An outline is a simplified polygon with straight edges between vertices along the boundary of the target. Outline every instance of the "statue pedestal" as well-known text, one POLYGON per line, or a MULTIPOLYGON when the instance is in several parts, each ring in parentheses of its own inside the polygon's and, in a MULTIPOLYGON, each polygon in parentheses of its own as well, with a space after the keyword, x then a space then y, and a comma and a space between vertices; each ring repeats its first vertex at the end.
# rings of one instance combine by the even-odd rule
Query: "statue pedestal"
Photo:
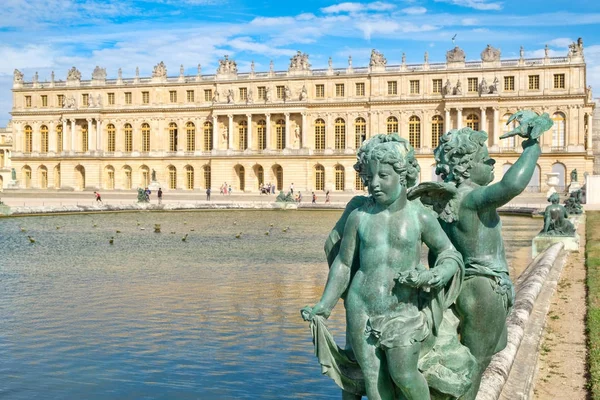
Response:
POLYGON ((581 185, 576 181, 572 181, 570 185, 568 187, 568 193, 572 193, 573 192, 581 189, 581 185))
POLYGON ((532 258, 534 258, 540 253, 544 251, 554 244, 561 242, 564 244, 564 250, 571 252, 579 252, 579 242, 580 238, 578 234, 575 234, 575 236, 557 236, 537 235, 532 241, 532 258))
POLYGON ((19 189, 18 181, 14 180, 10 180, 12 181, 8 182, 5 188, 6 189, 10 190, 14 190, 19 189))
POLYGON ((158 181, 152 181, 147 188, 153 192, 158 191, 158 189, 162 187, 159 183, 158 181))

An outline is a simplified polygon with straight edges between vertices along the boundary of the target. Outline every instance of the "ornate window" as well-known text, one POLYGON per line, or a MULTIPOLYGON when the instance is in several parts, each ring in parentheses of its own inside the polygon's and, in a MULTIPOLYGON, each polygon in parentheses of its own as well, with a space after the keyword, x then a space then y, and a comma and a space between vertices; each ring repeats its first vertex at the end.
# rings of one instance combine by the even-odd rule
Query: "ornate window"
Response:
POLYGON ((324 189, 325 175, 325 171, 323 166, 318 164, 315 168, 315 190, 318 190, 323 191, 324 189))
POLYGON ((112 190, 113 190, 115 185, 114 168, 113 170, 111 166, 107 171, 107 184, 106 188, 112 190))
POLYGON ((205 89, 204 92, 204 98, 206 102, 208 102, 212 101, 213 96, 212 93, 212 89, 205 89))
POLYGON ((266 98, 266 87, 264 86, 260 86, 257 88, 258 94, 258 99, 261 100, 265 100, 266 98))
POLYGON ((478 82, 478 78, 468 78, 468 92, 472 93, 477 92, 478 92, 479 88, 478 82))
POLYGON ((355 174, 355 190, 359 191, 363 191, 364 189, 364 184, 359 173, 357 171, 355 174))
POLYGON ((391 116, 387 118, 386 125, 386 130, 387 134, 395 133, 399 133, 398 126, 398 120, 395 116, 391 116))
POLYGON ((32 142, 33 131, 31 126, 27 124, 24 128, 24 134, 25 132, 24 141, 24 152, 28 153, 32 152, 32 148, 33 140, 32 142))
POLYGON ((284 99, 285 93, 285 86, 281 85, 277 86, 276 87, 276 95, 277 99, 284 99))
POLYGON ((344 191, 345 189, 345 171, 344 167, 339 164, 335 166, 335 190, 338 191, 344 191))
POLYGON ((176 189, 177 187, 177 172, 175 167, 171 165, 171 166, 168 167, 169 183, 169 188, 172 189, 176 189))
POLYGON ((39 185, 41 189, 47 189, 48 187, 48 172, 46 167, 45 166, 41 166, 38 171, 39 171, 39 185))
POLYGON ((131 189, 132 187, 133 182, 132 181, 132 171, 130 167, 129 166, 125 166, 123 167, 124 175, 124 189, 131 189))
POLYGON ((107 94, 108 98, 108 105, 114 105, 115 103, 115 93, 111 93, 113 92, 107 94))
POLYGON ((514 91, 515 89, 515 77, 513 76, 505 76, 504 79, 504 91, 514 91))
POLYGON ((142 139, 142 152, 149 152, 150 150, 150 125, 147 123, 143 123, 141 127, 142 139))
POLYGON ((355 149, 359 149, 364 141, 366 140, 366 122, 364 118, 360 117, 355 120, 355 149))
POLYGON ((529 75, 528 78, 528 89, 531 90, 539 90, 540 88, 540 79, 539 75, 529 75))
POLYGON ((177 91, 173 90, 172 89, 169 93, 170 103, 177 103, 177 91))
POLYGON ((285 138, 286 136, 286 129, 285 120, 281 119, 279 119, 276 123, 276 149, 279 150, 283 150, 286 146, 285 138))
POLYGON ((345 95, 345 85, 342 83, 339 83, 335 84, 335 93, 336 97, 344 97, 345 95))
POLYGON ((46 95, 41 95, 42 108, 43 107, 47 107, 48 105, 48 96, 46 95))
POLYGON ((439 139, 443 134, 444 128, 443 119, 440 115, 436 115, 432 117, 432 142, 431 144, 432 148, 436 148, 439 144, 439 139))
POLYGON ((419 117, 414 115, 409 118, 409 143, 416 149, 421 147, 421 122, 419 117))
POLYGON ((564 149, 565 145, 566 133, 566 122, 565 115, 561 112, 555 112, 552 118, 554 122, 553 126, 552 143, 552 150, 556 151, 560 151, 564 149))
POLYGON ((319 118, 315 122, 315 150, 324 150, 325 148, 325 122, 324 120, 319 118))
POLYGON ((396 95, 398 94, 397 85, 397 81, 388 81, 387 84, 387 94, 390 95, 396 95))
POLYGON ((124 93, 125 99, 125 104, 130 105, 132 104, 132 93, 130 92, 126 92, 124 93))
POLYGON ((240 89, 239 87, 239 92, 240 100, 242 101, 246 101, 248 98, 248 92, 246 87, 241 87, 240 89))
POLYGON ((63 150, 63 125, 59 123, 56 127, 56 144, 57 152, 62 152, 63 150))
POLYGON ((357 82, 355 86, 356 96, 359 97, 365 96, 365 83, 363 82, 357 82))
POLYGON ((442 79, 433 79, 432 82, 432 93, 437 94, 441 94, 442 92, 442 79))
POLYGON ((479 117, 475 114, 469 114, 467 117, 466 122, 466 126, 474 130, 478 131, 479 129, 479 117))
POLYGON ((239 189, 241 192, 245 191, 245 169, 243 166, 239 165, 237 167, 236 165, 236 170, 238 177, 239 185, 239 189))
POLYGON ((86 153, 89 149, 89 141, 88 126, 87 124, 82 126, 81 131, 81 151, 86 153))
POLYGON ((276 189, 279 190, 283 190, 283 168, 279 165, 277 165, 275 169, 276 185, 276 189))
POLYGON ((195 151, 196 147, 195 145, 196 141, 196 134, 195 125, 192 121, 186 123, 186 140, 187 138, 186 147, 186 151, 190 152, 195 151))
POLYGON ((562 74, 554 74, 554 78, 553 81, 554 85, 554 89, 565 89, 565 75, 564 73, 562 74))
POLYGON ((345 122, 343 118, 337 118, 335 121, 335 150, 341 150, 345 149, 346 145, 346 126, 345 122))
POLYGON ((131 124, 128 123, 124 125, 124 144, 125 152, 132 152, 132 147, 133 149, 132 143, 133 129, 131 124))
POLYGON ((150 182, 150 178, 151 178, 149 169, 148 167, 144 165, 145 166, 140 167, 142 180, 141 185, 142 187, 146 187, 149 186, 150 182))
POLYGON ((80 104, 84 107, 88 107, 89 103, 89 94, 82 94, 82 104, 80 104))
POLYGON ((107 151, 112 152, 116 151, 115 150, 115 140, 116 130, 114 125, 112 124, 108 124, 107 127, 107 132, 108 146, 107 151))
POLYGON ((148 104, 150 103, 149 96, 149 91, 143 91, 142 94, 142 103, 144 104, 148 104))
POLYGON ((210 151, 213 147, 213 124, 208 121, 204 123, 204 141, 203 145, 204 145, 203 151, 210 151))
POLYGON ((62 107, 64 102, 64 96, 63 94, 59 94, 58 96, 57 94, 57 107, 62 107))
POLYGON ((45 124, 40 127, 40 148, 42 153, 47 153, 48 151, 48 128, 45 124))
POLYGON ((186 189, 189 190, 193 190, 194 188, 194 168, 188 165, 185 167, 186 181, 186 189))
POLYGON ((186 93, 186 99, 188 103, 193 103, 195 100, 194 90, 187 90, 186 93))
POLYGON ((238 127, 238 149, 241 150, 246 150, 248 147, 248 125, 247 121, 244 120, 239 122, 238 127))
POLYGON ((25 107, 27 108, 31 108, 32 106, 32 97, 30 95, 26 95, 28 96, 25 96, 25 107))
POLYGON ((258 121, 257 125, 258 147, 259 150, 263 150, 266 149, 266 121, 262 119, 258 121))
POLYGON ((211 186, 211 167, 210 165, 206 165, 203 167, 204 173, 204 184, 205 188, 210 188, 211 186))
POLYGON ((324 84, 316 84, 315 87, 315 98, 324 98, 325 96, 325 88, 324 84))
POLYGON ((29 166, 25 166, 22 170, 23 173, 24 183, 25 188, 31 188, 32 174, 31 169, 29 166))
POLYGON ((420 92, 420 81, 418 80, 410 80, 410 94, 419 94, 420 92))

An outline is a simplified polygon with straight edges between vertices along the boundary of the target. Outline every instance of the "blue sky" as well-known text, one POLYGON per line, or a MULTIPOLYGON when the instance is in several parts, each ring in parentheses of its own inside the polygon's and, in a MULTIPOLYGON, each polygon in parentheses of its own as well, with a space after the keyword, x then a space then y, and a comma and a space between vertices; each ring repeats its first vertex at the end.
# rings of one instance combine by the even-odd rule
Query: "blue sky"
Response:
POLYGON ((551 0, 502 1, 490 0, 392 0, 345 2, 306 0, 296 2, 256 0, 4 0, 0 9, 0 102, 0 127, 10 120, 12 75, 15 67, 23 71, 28 82, 37 70, 41 81, 49 80, 51 71, 55 71, 56 79, 65 79, 69 67, 76 66, 88 80, 95 65, 107 68, 108 78, 116 78, 118 67, 122 68, 124 77, 133 77, 138 65, 142 76, 149 76, 154 65, 162 60, 166 63, 169 75, 178 75, 181 63, 188 74, 195 74, 200 63, 204 74, 214 74, 220 57, 226 54, 237 61, 240 72, 249 71, 251 60, 255 61, 257 71, 267 71, 272 59, 276 70, 286 70, 291 56, 298 50, 308 53, 313 68, 326 68, 330 56, 334 67, 347 67, 348 56, 352 55, 354 66, 367 66, 371 48, 384 52, 389 64, 399 64, 404 51, 408 63, 421 63, 427 50, 430 62, 444 62, 446 51, 452 47, 451 38, 456 34, 456 44, 465 50, 468 60, 479 60, 479 53, 489 44, 502 50, 502 58, 517 58, 520 46, 524 46, 526 57, 542 57, 545 44, 549 45, 551 56, 567 55, 568 44, 581 36, 584 41, 588 83, 596 89, 594 97, 600 96, 600 0, 559 1, 551 0))

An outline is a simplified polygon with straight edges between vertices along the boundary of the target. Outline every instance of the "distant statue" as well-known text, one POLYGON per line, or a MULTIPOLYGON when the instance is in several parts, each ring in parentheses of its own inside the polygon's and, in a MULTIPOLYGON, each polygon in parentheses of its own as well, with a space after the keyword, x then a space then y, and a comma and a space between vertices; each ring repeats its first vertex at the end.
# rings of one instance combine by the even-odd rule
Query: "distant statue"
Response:
POLYGON ((454 89, 454 94, 457 95, 461 95, 462 93, 462 85, 460 80, 461 79, 457 80, 457 83, 454 89))
POLYGON ((353 56, 349 55, 348 60, 348 67, 351 68, 352 68, 352 57, 353 56))
POLYGON ((251 62, 251 74, 254 74, 255 72, 255 63, 253 59, 251 62))
POLYGON ((283 191, 280 191, 276 199, 276 202, 296 202, 296 201, 292 193, 290 192, 289 192, 286 194, 285 195, 283 191))
POLYGON ((227 103, 231 104, 232 103, 234 102, 234 93, 233 89, 229 89, 226 93, 227 103))
POLYGON ((246 101, 248 104, 252 104, 253 102, 253 93, 252 89, 249 89, 247 95, 246 101))
POLYGON ((465 53, 462 49, 457 46, 454 49, 447 51, 446 56, 446 60, 448 63, 451 62, 464 62, 466 57, 465 53))
POLYGON ((106 70, 105 68, 101 68, 98 66, 96 66, 92 74, 92 79, 95 80, 105 80, 107 75, 106 70))
POLYGON ((486 62, 490 62, 499 61, 501 53, 500 50, 495 48, 488 44, 486 48, 481 52, 481 57, 482 61, 486 62))
POLYGON ((16 172, 15 168, 12 168, 11 171, 11 177, 12 181, 16 181, 16 172))
POLYGON ((148 203, 149 201, 148 197, 146 194, 145 190, 142 188, 138 188, 137 191, 137 202, 140 203, 148 203))
POLYGON ((96 105, 97 107, 101 107, 101 95, 99 94, 98 93, 96 105))
POLYGON ((284 100, 286 100, 287 101, 292 99, 291 91, 289 87, 290 86, 285 86, 284 93, 284 100))
POLYGON ((578 38, 577 42, 573 42, 573 43, 569 45, 569 57, 583 57, 583 42, 582 38, 578 38))
POLYGON ((24 79, 24 74, 20 71, 17 69, 15 69, 14 72, 13 79, 13 83, 23 83, 24 79))
POLYGON ((387 60, 383 55, 383 54, 374 49, 372 49, 369 65, 370 67, 377 66, 384 66, 387 64, 387 60))
POLYGON ((578 174, 577 169, 573 169, 570 174, 571 182, 578 182, 578 174))
POLYGON ((524 48, 522 45, 520 48, 520 59, 523 59, 524 57, 524 48))
POLYGON ((151 176, 152 182, 156 182, 156 173, 155 169, 152 169, 151 176))
POLYGON ((215 90, 215 92, 213 96, 212 101, 214 103, 218 103, 219 101, 219 91, 217 90, 215 90))
POLYGON ((582 201, 583 199, 583 194, 581 189, 574 191, 570 193, 569 197, 565 200, 564 205, 569 215, 574 215, 572 214, 578 215, 583 213, 582 201))
POLYGON ((217 70, 217 74, 237 74, 238 71, 237 64, 234 60, 230 60, 227 54, 226 56, 225 54, 224 59, 219 60, 219 66, 217 70))
POLYGON ((329 57, 328 62, 328 67, 331 71, 332 67, 332 57, 329 57))
POLYGON ((308 60, 309 57, 308 54, 297 51, 297 54, 293 56, 290 60, 290 64, 288 70, 289 71, 306 71, 310 69, 311 65, 308 60))
POLYGON ((267 86, 265 89, 265 102, 271 102, 271 91, 270 87, 267 86))
POLYGON ((486 80, 484 76, 480 85, 480 94, 488 94, 489 92, 489 88, 486 80))
POLYGON ((87 106, 90 107, 94 107, 93 95, 89 94, 88 97, 88 102, 87 106))
POLYGON ((449 79, 448 78, 444 86, 444 95, 452 95, 453 93, 453 88, 451 83, 449 79))
POLYGON ((67 81, 80 81, 81 79, 81 74, 77 68, 76 67, 72 67, 68 72, 67 77, 67 81))
POLYGON ((498 89, 499 81, 497 77, 495 77, 493 83, 490 87, 489 93, 492 94, 496 94, 498 93, 498 89))
POLYGON ((303 86, 300 93, 299 100, 302 101, 307 100, 308 95, 307 94, 307 89, 305 85, 303 85, 303 86))
POLYGON ((592 88, 591 85, 588 85, 587 89, 586 87, 586 92, 587 102, 589 103, 593 102, 592 88))
POLYGON ((558 193, 553 193, 547 200, 553 204, 546 207, 544 214, 544 225, 540 234, 550 236, 575 236, 575 229, 572 223, 568 219, 568 213, 565 207, 559 204, 560 198, 558 193))
POLYGON ((544 50, 545 58, 548 58, 549 56, 549 48, 547 44, 546 43, 544 50))
POLYGON ((152 74, 153 79, 154 78, 166 78, 167 76, 167 69, 165 64, 162 60, 161 62, 154 66, 152 74))

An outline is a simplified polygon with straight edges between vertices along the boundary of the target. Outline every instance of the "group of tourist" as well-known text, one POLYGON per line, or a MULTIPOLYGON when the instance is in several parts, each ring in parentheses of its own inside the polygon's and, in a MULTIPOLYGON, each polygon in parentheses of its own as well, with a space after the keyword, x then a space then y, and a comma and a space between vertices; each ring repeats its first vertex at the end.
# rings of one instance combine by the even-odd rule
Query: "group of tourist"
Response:
POLYGON ((260 183, 259 188, 259 194, 267 194, 265 195, 271 194, 275 194, 276 187, 269 182, 270 183, 266 184, 260 183))
POLYGON ((224 182, 220 187, 220 194, 223 195, 231 195, 232 191, 232 187, 230 183, 228 186, 227 182, 224 182))

